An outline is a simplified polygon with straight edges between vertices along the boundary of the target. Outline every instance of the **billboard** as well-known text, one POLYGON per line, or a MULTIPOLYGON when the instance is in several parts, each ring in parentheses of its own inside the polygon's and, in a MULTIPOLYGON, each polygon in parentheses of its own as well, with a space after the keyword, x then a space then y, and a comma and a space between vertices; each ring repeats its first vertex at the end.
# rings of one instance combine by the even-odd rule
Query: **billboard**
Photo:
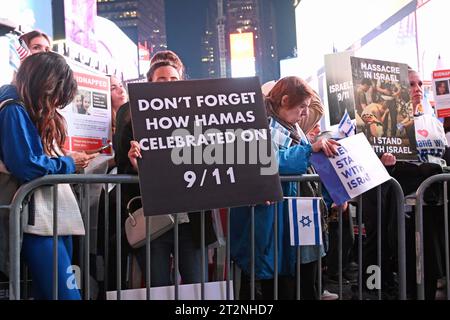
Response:
POLYGON ((125 80, 130 79, 134 79, 139 77, 138 68, 139 63, 138 56, 138 49, 135 43, 113 22, 105 18, 97 16, 95 19, 97 46, 98 57, 107 61, 111 61, 115 68, 108 68, 108 73, 117 75, 125 80))
POLYGON ((65 30, 66 38, 81 46, 94 52, 97 52, 95 33, 95 18, 97 14, 97 2, 94 0, 64 0, 65 30))
MULTIPOLYGON (((323 65, 323 58, 325 54, 344 51, 348 49, 352 46, 358 47, 358 40, 373 30, 380 27, 382 23, 404 7, 414 1, 410 0, 381 0, 377 1, 363 0, 345 0, 339 1, 317 0, 302 0, 296 8, 295 16, 296 22, 297 44, 299 55, 304 63, 302 65, 302 71, 310 76, 316 73, 323 65)), ((373 51, 370 56, 375 57, 373 51)))
POLYGON ((57 46, 57 52, 98 70, 104 73, 113 74, 124 80, 138 78, 138 51, 137 47, 115 23, 102 17, 95 16, 93 21, 95 22, 95 43, 96 53, 90 49, 86 48, 70 39, 57 41, 53 41, 57 46), (113 33, 114 37, 110 37, 113 33))
POLYGON ((230 34, 231 67, 232 77, 246 77, 255 76, 256 72, 255 67, 255 54, 253 38, 253 32, 247 32, 245 33, 240 33, 230 34))
POLYGON ((139 42, 138 44, 139 52, 139 71, 140 75, 146 75, 146 74, 150 67, 150 52, 151 48, 148 47, 148 44, 146 40, 144 43, 139 42))

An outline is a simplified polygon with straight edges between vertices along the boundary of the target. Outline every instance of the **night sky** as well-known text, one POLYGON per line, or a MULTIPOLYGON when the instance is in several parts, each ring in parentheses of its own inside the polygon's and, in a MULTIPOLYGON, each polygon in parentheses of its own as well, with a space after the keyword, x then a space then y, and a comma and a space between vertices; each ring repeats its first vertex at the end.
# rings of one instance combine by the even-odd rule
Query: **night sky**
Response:
MULTIPOLYGON (((176 52, 183 61, 186 67, 189 78, 194 79, 201 78, 201 38, 205 28, 206 20, 206 5, 209 0, 166 0, 166 27, 168 48, 176 52)), ((292 5, 292 0, 274 0, 274 5, 276 20, 278 47, 278 53, 280 60, 291 55, 296 42, 295 30, 294 9, 292 5)))
POLYGON ((193 79, 201 77, 201 38, 205 28, 206 20, 206 4, 208 0, 166 0, 166 27, 168 48, 176 52, 180 57, 185 65, 189 78, 193 79))

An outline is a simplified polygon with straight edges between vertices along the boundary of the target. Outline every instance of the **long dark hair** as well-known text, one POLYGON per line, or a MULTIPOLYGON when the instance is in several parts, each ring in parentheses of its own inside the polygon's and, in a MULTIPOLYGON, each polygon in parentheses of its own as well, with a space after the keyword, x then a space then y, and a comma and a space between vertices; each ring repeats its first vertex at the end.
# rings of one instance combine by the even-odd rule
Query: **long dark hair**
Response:
POLYGON ((45 153, 50 154, 56 151, 54 143, 59 147, 63 146, 66 136, 66 126, 64 118, 57 111, 57 109, 66 107, 74 98, 77 91, 77 84, 74 78, 73 73, 69 66, 61 55, 51 52, 44 52, 30 56, 23 62, 18 71, 15 81, 15 85, 18 91, 19 97, 24 104, 31 119, 37 128, 40 135, 45 153))

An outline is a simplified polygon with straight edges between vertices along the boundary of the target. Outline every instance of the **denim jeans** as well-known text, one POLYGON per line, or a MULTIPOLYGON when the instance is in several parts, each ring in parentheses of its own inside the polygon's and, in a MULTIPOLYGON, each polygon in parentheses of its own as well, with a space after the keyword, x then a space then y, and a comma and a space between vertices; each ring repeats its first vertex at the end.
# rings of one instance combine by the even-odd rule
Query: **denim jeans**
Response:
MULTIPOLYGON (((174 228, 156 239, 151 241, 151 286, 153 287, 173 285, 175 276, 171 276, 172 267, 171 264, 171 257, 174 253, 174 228)), ((179 270, 183 284, 201 283, 201 248, 195 245, 192 234, 192 227, 187 223, 179 224, 179 245, 178 249, 179 255, 179 270)), ((145 250, 145 246, 138 249, 137 258, 139 265, 145 275, 145 250)), ((205 250, 205 282, 207 278, 207 253, 205 250)))

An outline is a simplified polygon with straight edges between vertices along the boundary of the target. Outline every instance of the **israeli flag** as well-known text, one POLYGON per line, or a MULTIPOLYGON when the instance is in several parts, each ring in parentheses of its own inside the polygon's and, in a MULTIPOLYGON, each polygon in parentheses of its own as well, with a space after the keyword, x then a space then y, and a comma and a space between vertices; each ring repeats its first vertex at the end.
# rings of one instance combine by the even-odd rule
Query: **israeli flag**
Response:
POLYGON ((322 234, 320 214, 320 197, 290 197, 286 198, 288 203, 289 212, 290 234, 291 246, 322 245, 322 234))
POLYGON ((347 137, 355 134, 355 126, 348 113, 347 108, 339 124, 338 129, 341 132, 347 137))

